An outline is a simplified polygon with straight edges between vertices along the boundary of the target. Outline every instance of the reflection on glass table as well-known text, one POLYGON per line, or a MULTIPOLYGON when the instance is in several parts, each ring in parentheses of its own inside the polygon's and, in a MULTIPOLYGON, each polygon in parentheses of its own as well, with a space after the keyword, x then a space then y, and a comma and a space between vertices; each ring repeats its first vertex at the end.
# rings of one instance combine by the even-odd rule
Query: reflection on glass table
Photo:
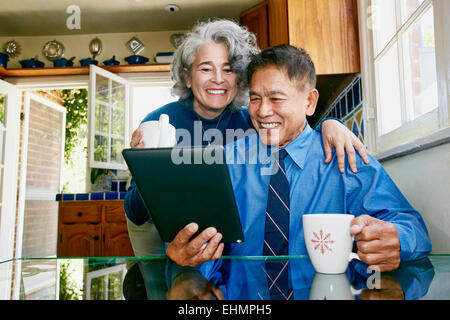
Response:
POLYGON ((95 258, 80 258, 62 259, 54 258, 32 259, 18 259, 0 263, 0 291, 12 292, 9 299, 20 300, 83 300, 151 300, 182 299, 268 300, 272 299, 311 300, 347 300, 398 299, 402 300, 433 299, 446 300, 450 299, 450 255, 432 255, 427 258, 402 264, 394 271, 381 273, 370 269, 367 265, 357 260, 353 260, 344 274, 330 275, 316 273, 308 257, 300 256, 279 258, 249 257, 225 257, 219 262, 202 269, 202 272, 192 268, 176 266, 165 257, 95 258), (277 277, 271 280, 267 276, 267 269, 280 264, 288 271, 288 277, 277 277), (5 275, 8 269, 17 271, 8 279, 5 275), (281 291, 276 298, 273 294, 273 288, 281 291))

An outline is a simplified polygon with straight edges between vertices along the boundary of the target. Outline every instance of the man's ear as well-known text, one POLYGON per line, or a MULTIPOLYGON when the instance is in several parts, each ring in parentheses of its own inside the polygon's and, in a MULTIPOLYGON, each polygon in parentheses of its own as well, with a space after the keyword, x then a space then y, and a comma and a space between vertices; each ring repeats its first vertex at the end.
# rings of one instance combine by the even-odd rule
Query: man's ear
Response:
POLYGON ((315 111, 317 104, 319 96, 319 93, 317 89, 312 89, 307 93, 307 97, 306 97, 308 102, 306 108, 306 115, 309 116, 313 115, 315 111))
POLYGON ((189 71, 185 68, 183 68, 183 74, 186 85, 189 88, 191 88, 191 77, 189 71))

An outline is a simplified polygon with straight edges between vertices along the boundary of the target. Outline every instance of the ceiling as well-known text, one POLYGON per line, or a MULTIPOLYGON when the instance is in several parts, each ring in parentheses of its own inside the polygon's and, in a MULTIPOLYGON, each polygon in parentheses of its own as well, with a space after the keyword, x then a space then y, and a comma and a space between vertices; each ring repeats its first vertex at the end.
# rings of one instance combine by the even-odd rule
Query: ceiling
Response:
POLYGON ((104 33, 137 32, 176 30, 190 30, 196 21, 212 17, 238 19, 241 12, 263 1, 264 0, 106 0, 15 0, 13 1, 2 1, 0 8, 0 36, 66 35, 104 33), (80 29, 69 29, 66 24, 67 20, 72 21, 73 11, 66 12, 71 5, 77 5, 80 10, 80 29), (181 9, 177 12, 171 13, 163 9, 169 4, 175 4, 181 9))

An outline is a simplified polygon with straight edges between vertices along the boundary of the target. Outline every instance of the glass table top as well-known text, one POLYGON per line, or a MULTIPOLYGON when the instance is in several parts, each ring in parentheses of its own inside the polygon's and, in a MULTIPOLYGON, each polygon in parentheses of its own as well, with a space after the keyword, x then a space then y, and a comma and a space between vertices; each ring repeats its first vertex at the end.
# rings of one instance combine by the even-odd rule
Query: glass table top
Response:
POLYGON ((426 300, 450 300, 450 255, 432 255, 420 260, 402 263, 398 269, 388 272, 379 272, 372 270, 365 264, 357 260, 352 260, 344 274, 331 275, 316 273, 307 255, 276 258, 260 257, 224 257, 218 262, 204 266, 201 270, 176 266, 164 256, 158 257, 44 258, 22 259, 11 260, 0 263, 0 292, 2 299, 21 300, 189 300, 194 299, 257 300, 282 299, 287 298, 297 300, 371 300, 375 299, 426 300), (280 266, 288 271, 288 277, 281 282, 281 276, 271 280, 269 269, 280 266), (275 297, 271 291, 274 286, 285 286, 286 292, 275 297))

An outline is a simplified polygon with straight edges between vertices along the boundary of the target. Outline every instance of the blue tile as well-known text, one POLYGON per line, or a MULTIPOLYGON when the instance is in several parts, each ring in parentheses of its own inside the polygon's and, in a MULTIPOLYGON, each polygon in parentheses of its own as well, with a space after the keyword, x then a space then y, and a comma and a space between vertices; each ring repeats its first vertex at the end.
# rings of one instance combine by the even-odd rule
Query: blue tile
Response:
POLYGON ((74 199, 74 194, 63 194, 62 196, 62 200, 65 201, 75 200, 74 199))
POLYGON ((355 107, 359 105, 361 103, 360 86, 360 78, 355 84, 353 87, 353 97, 354 105, 355 107))
POLYGON ((344 118, 347 114, 347 106, 346 97, 345 95, 341 98, 340 102, 341 118, 344 118))
POLYGON ((351 88, 347 93, 347 112, 349 113, 353 110, 355 106, 353 100, 353 93, 351 88))
POLYGON ((89 200, 89 194, 87 193, 80 193, 76 194, 76 200, 89 200))
POLYGON ((104 193, 102 192, 95 192, 91 193, 91 200, 104 200, 104 193))
POLYGON ((120 182, 119 183, 119 192, 123 192, 126 191, 126 187, 127 181, 122 181, 120 182))
POLYGON ((364 139, 364 120, 362 117, 361 122, 360 129, 360 133, 363 139, 364 139))
POLYGON ((113 181, 111 184, 111 191, 115 191, 114 192, 118 191, 118 181, 113 181))
POLYGON ((340 111, 340 102, 338 102, 335 107, 336 114, 336 118, 341 119, 342 119, 340 111))
POLYGON ((117 192, 105 192, 105 200, 118 200, 119 198, 119 193, 117 192))
POLYGON ((120 192, 120 198, 121 200, 125 198, 126 194, 126 192, 120 192))
POLYGON ((63 200, 62 199, 62 195, 60 194, 56 194, 56 199, 54 200, 59 201, 63 200))
POLYGON ((353 127, 352 131, 355 135, 357 138, 359 135, 359 131, 358 126, 355 119, 354 121, 353 119, 353 127))

